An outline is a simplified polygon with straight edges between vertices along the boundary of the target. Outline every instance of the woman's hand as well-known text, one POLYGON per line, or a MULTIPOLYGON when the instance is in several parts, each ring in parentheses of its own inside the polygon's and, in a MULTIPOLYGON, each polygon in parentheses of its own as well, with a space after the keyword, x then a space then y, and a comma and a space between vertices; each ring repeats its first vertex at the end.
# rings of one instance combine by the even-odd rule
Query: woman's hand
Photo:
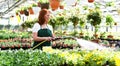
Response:
POLYGON ((47 42, 48 41, 52 41, 53 37, 46 37, 47 42))

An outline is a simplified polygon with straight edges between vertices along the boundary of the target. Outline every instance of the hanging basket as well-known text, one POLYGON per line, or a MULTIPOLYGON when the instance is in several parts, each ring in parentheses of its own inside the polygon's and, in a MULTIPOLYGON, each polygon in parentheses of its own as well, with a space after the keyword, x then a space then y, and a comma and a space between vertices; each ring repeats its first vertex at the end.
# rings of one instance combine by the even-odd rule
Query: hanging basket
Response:
POLYGON ((60 5, 60 1, 58 0, 49 0, 50 2, 50 7, 53 9, 51 10, 55 10, 58 9, 60 5))
POLYGON ((19 15, 17 11, 16 14, 17 17, 19 15))
POLYGON ((48 9, 49 9, 49 3, 41 3, 41 9, 45 9, 43 8, 48 9))
POLYGON ((34 14, 33 9, 32 8, 28 8, 28 10, 30 14, 34 14))
POLYGON ((24 12, 25 16, 29 16, 29 12, 26 10, 24 10, 24 12))
POLYGON ((20 12, 21 15, 25 13, 24 12, 22 9, 20 12))
POLYGON ((94 0, 88 0, 89 4, 90 3, 94 2, 94 0))

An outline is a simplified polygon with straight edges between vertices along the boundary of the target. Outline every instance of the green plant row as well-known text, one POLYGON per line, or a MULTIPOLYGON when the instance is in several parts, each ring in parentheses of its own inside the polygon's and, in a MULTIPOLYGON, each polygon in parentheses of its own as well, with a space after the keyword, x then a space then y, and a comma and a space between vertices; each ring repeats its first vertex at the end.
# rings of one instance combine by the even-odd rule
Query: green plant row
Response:
POLYGON ((52 52, 49 50, 48 50, 44 52, 56 53, 62 57, 65 58, 66 61, 65 62, 67 66, 108 66, 106 65, 111 66, 120 66, 120 60, 119 56, 120 52, 118 52, 111 50, 105 49, 107 50, 87 50, 76 49, 72 50, 69 50, 65 51, 67 50, 62 51, 58 50, 53 50, 53 52, 52 52))
POLYGON ((27 38, 31 37, 30 34, 32 33, 26 32, 20 32, 12 31, 4 30, 0 30, 0 39, 8 39, 13 38, 11 39, 19 37, 20 38, 27 38))
POLYGON ((77 43, 78 42, 72 39, 63 39, 65 40, 60 40, 53 42, 52 47, 52 48, 63 49, 67 49, 67 48, 71 49, 76 48, 80 48, 80 45, 77 43))
POLYGON ((92 51, 80 50, 82 51, 70 50, 65 51, 67 50, 62 51, 58 50, 50 50, 46 52, 44 51, 45 52, 38 50, 24 50, 20 49, 22 50, 13 51, 9 50, 5 51, 0 51, 0 66, 19 66, 17 65, 22 66, 107 66, 105 65, 114 66, 120 66, 120 60, 119 56, 120 52, 110 51, 103 50, 103 51, 94 50, 92 51), (51 52, 52 51, 54 52, 51 52))
POLYGON ((5 51, 0 51, 0 66, 60 66, 60 64, 64 64, 65 60, 61 57, 57 55, 59 54, 51 54, 43 52, 39 50, 33 50, 35 51, 31 50, 29 50, 23 51, 25 50, 14 51, 9 50, 5 51))

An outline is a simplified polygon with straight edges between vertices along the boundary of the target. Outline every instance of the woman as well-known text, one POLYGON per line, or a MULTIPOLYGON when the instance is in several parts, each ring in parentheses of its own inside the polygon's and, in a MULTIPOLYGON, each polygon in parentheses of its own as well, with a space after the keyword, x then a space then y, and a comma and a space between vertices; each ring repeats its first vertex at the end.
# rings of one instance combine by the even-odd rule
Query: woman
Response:
POLYGON ((33 39, 34 41, 33 48, 41 49, 42 51, 42 47, 45 46, 50 46, 51 44, 51 40, 54 38, 53 31, 52 27, 49 25, 48 26, 48 22, 50 17, 50 12, 46 9, 42 9, 39 14, 38 21, 38 23, 35 23, 32 30, 33 34, 33 39), (45 42, 36 47, 36 44, 37 46, 40 42, 44 41, 45 41, 45 42))

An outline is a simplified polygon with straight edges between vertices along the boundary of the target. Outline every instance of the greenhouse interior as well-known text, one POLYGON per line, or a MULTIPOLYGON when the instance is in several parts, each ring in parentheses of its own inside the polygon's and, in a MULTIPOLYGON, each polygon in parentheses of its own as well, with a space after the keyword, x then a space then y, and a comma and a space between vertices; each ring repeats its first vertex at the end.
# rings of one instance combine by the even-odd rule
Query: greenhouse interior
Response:
POLYGON ((120 66, 120 13, 120 0, 0 0, 0 66, 120 66))

